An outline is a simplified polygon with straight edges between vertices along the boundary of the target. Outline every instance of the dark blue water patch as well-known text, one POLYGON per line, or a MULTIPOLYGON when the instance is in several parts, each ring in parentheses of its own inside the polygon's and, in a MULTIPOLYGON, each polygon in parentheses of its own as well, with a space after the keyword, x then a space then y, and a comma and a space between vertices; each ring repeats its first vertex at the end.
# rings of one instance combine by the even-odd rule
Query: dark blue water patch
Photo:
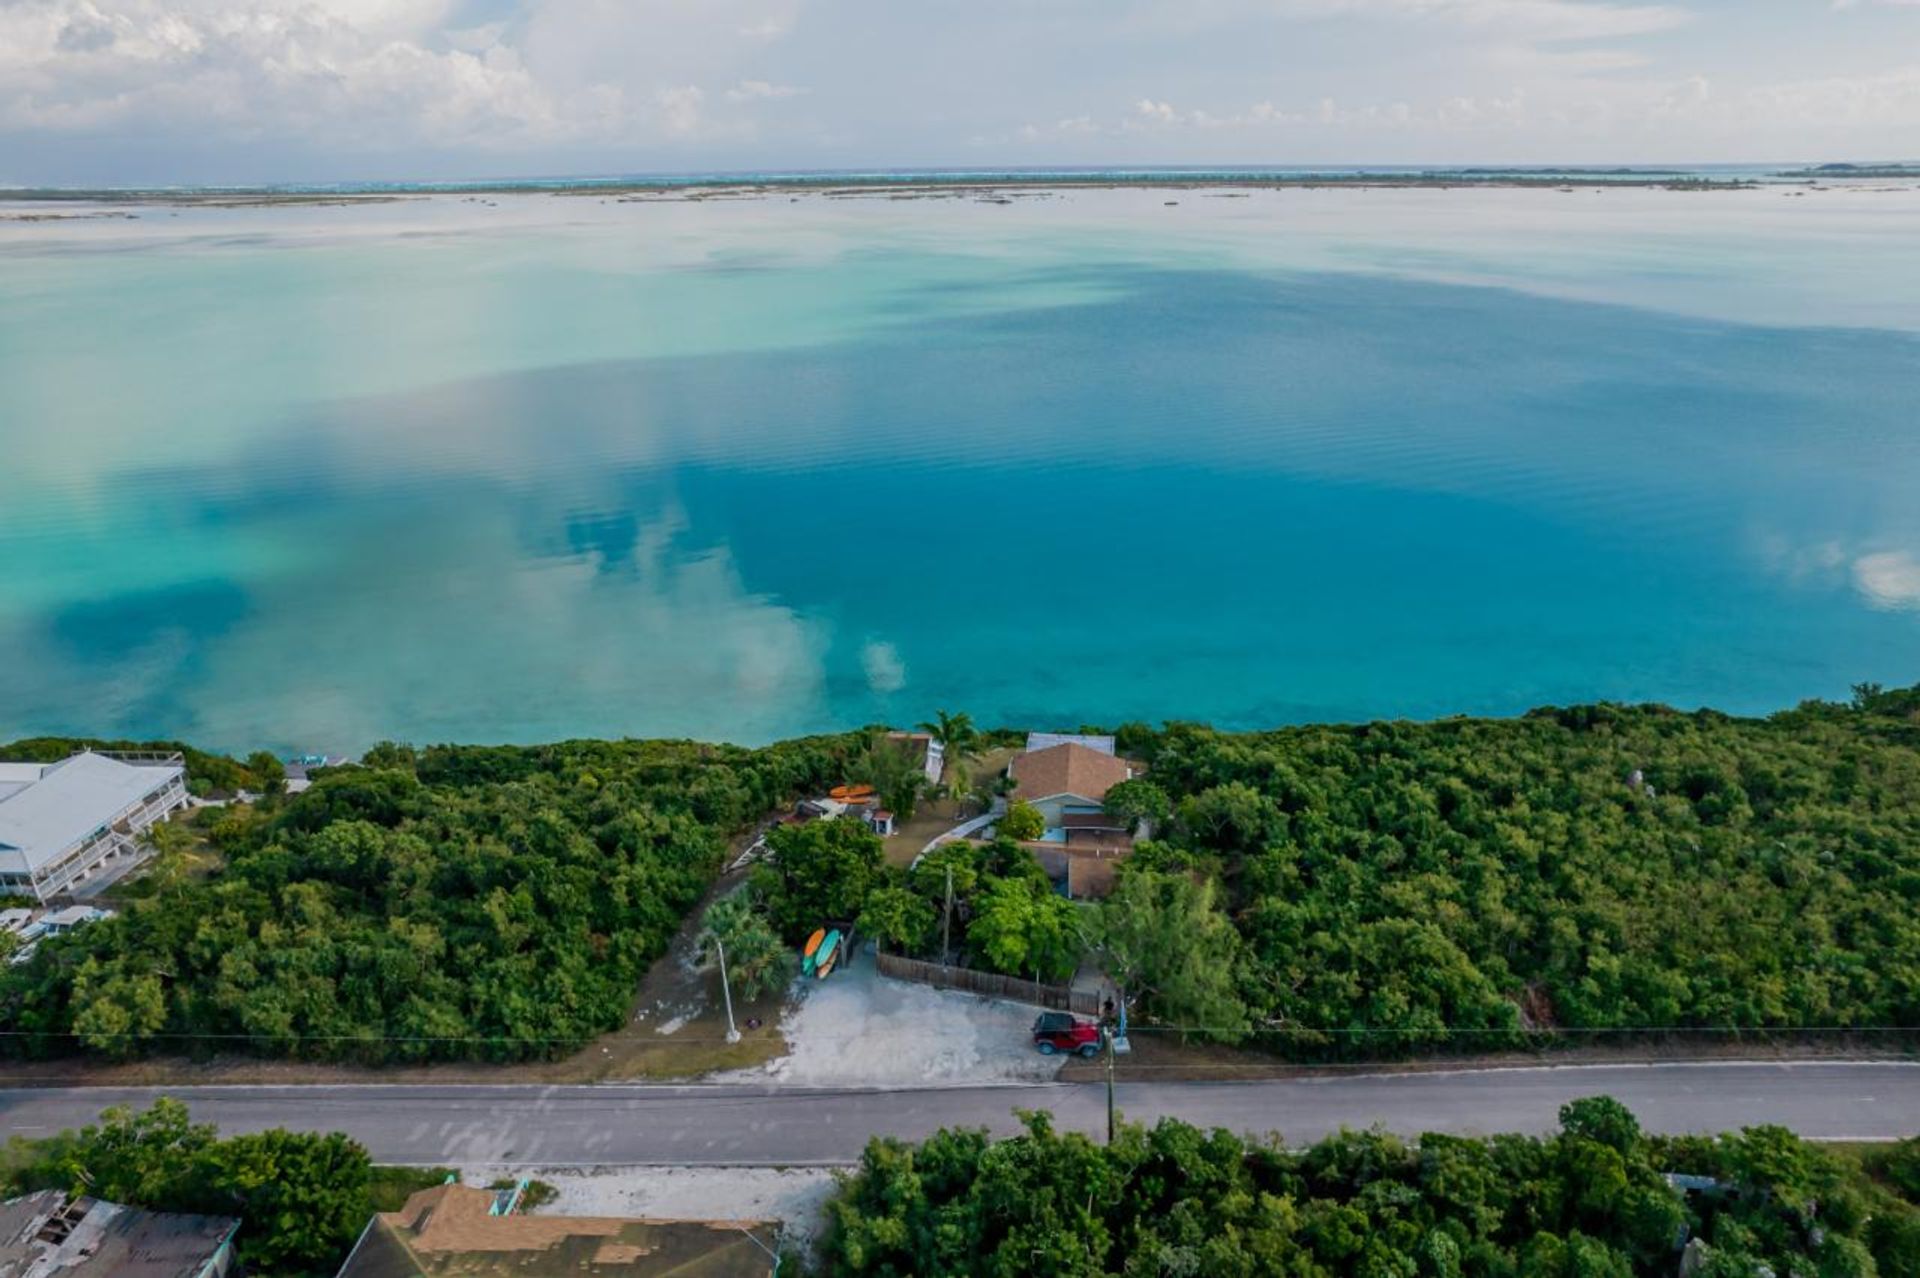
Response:
POLYGON ((1697 547, 1599 548, 1584 531, 1543 516, 1468 498, 1250 474, 1084 467, 1063 487, 1061 475, 850 467, 800 487, 773 477, 694 469, 680 475, 680 493, 695 526, 726 525, 748 590, 815 609, 847 640, 833 653, 841 721, 886 717, 896 700, 861 687, 861 641, 876 636, 895 644, 910 673, 959 703, 996 708, 1005 722, 1081 723, 1191 715, 1231 724, 1519 709, 1557 700, 1681 697, 1680 689, 1768 699, 1804 695, 1806 672, 1756 671, 1743 657, 1744 640, 1726 632, 1777 606, 1778 590, 1697 547), (958 509, 962 517, 942 528, 933 513, 958 509), (1710 668, 1725 662, 1738 678, 1717 679, 1710 668))
POLYGON ((636 550, 642 527, 638 513, 632 510, 579 512, 568 516, 564 536, 569 555, 592 556, 606 573, 634 567, 636 550))
MULTIPOLYGON (((115 736, 194 736, 207 707, 201 696, 208 676, 211 645, 244 625, 253 608, 247 592, 234 581, 206 579, 70 603, 49 616, 44 626, 49 658, 60 665, 58 702, 48 717, 28 721, 53 732, 115 736), (78 671, 82 693, 102 697, 96 704, 78 704, 72 680, 78 671)), ((31 712, 35 681, 31 671, 22 671, 26 704, 14 713, 31 712)), ((53 690, 41 681, 41 693, 53 690)), ((43 681, 53 672, 41 671, 43 681)))
POLYGON ((47 620, 50 635, 67 655, 83 661, 110 661, 123 652, 177 639, 196 647, 235 628, 249 613, 248 593, 235 581, 214 579, 167 585, 67 604, 47 620))

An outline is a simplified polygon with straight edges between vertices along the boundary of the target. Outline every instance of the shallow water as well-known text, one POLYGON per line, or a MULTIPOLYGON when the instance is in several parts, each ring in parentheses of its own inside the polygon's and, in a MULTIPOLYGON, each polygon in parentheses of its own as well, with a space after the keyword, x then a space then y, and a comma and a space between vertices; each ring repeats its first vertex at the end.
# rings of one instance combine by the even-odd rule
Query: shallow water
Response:
POLYGON ((572 196, 449 197, 352 208, 142 209, 138 219, 0 223, 0 739, 37 731, 186 737, 215 746, 353 750, 377 740, 538 740, 570 735, 688 735, 749 741, 964 707, 984 722, 1063 725, 1182 716, 1242 727, 1305 719, 1492 712, 1602 697, 1762 711, 1920 672, 1920 191, 1888 187, 1824 192, 1276 191, 1228 200, 1193 192, 1079 191, 1002 206, 969 201, 789 199, 624 203, 572 196))

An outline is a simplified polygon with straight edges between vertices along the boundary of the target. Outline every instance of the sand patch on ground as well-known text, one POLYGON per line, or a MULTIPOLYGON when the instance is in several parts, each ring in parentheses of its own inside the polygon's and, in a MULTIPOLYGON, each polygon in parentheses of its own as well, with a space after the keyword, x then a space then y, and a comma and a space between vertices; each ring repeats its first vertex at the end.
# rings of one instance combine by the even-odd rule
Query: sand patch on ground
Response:
POLYGON ((870 954, 861 953, 853 965, 822 981, 801 981, 796 1002, 781 1019, 779 1030, 789 1046, 789 1054, 759 1067, 717 1075, 713 1081, 892 1087, 1045 1081, 1056 1077, 1062 1060, 1040 1056, 1031 1044, 1030 1029, 1039 1009, 877 977, 870 954))

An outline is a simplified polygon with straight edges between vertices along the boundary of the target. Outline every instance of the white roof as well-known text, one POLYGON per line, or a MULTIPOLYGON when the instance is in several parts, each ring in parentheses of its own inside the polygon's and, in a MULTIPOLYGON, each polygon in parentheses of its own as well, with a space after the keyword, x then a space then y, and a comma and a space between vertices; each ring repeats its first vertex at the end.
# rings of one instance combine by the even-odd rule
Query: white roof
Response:
POLYGON ((45 770, 46 765, 35 763, 0 762, 0 801, 5 799, 39 780, 45 770))
POLYGON ((37 780, 0 795, 0 868, 32 873, 102 827, 183 770, 180 765, 135 766, 88 751, 44 768, 37 780))
POLYGON ((1110 735, 1096 735, 1031 732, 1027 739, 1026 750, 1030 753, 1051 748, 1063 744, 1076 744, 1109 756, 1116 756, 1115 738, 1110 735))

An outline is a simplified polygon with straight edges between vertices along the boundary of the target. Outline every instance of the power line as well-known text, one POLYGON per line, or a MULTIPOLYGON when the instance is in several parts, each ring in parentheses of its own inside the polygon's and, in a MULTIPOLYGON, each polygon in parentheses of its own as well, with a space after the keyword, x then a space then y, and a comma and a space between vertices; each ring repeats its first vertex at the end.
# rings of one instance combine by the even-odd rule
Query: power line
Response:
MULTIPOLYGON (((1129 1034, 1153 1035, 1182 1034, 1237 1038, 1282 1036, 1297 1039, 1324 1037, 1417 1039, 1482 1036, 1511 1040, 1550 1040, 1564 1037, 1706 1035, 1753 1038, 1861 1034, 1920 1034, 1920 1026, 1890 1025, 1716 1026, 1663 1025, 1516 1029, 1460 1026, 1396 1027, 1252 1027, 1228 1025, 1148 1024, 1129 1022, 1129 1034)), ((74 1040, 92 1042, 184 1041, 301 1043, 398 1044, 468 1044, 498 1046, 616 1046, 607 1038, 622 1031, 606 1031, 587 1036, 338 1034, 225 1031, 101 1031, 0 1029, 0 1039, 74 1040)), ((689 1044, 724 1044, 731 1041, 724 1035, 675 1035, 649 1040, 618 1043, 626 1050, 689 1044)), ((925 1035, 912 1029, 863 1033, 863 1038, 921 1039, 925 1035)))

